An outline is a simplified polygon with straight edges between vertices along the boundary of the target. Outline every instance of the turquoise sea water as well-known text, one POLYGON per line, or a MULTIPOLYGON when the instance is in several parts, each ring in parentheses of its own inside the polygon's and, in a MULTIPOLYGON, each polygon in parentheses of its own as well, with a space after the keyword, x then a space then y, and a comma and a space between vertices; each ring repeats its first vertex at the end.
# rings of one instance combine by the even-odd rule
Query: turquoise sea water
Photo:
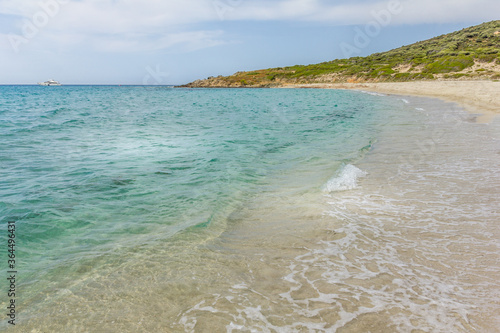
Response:
MULTIPOLYGON (((313 206, 328 193, 355 189, 369 167, 359 169, 354 166, 373 154, 389 128, 396 128, 402 139, 406 130, 419 132, 418 120, 426 116, 404 100, 350 91, 303 89, 178 89, 162 87, 69 86, 65 87, 1 86, 0 91, 0 149, 1 176, 0 191, 1 243, 6 244, 6 223, 16 221, 16 252, 18 276, 18 319, 36 332, 66 331, 77 332, 87 326, 90 332, 133 331, 203 331, 217 325, 229 331, 253 327, 248 313, 243 326, 240 319, 209 320, 204 329, 187 317, 197 304, 189 304, 190 295, 206 300, 228 287, 223 284, 245 275, 240 259, 257 250, 246 247, 227 251, 228 244, 262 230, 260 237, 273 230, 293 229, 305 221, 304 216, 323 216, 327 210, 313 206), (282 217, 300 206, 306 206, 297 225, 282 217), (215 269, 223 258, 239 256, 238 265, 215 269), (137 294, 162 297, 146 307, 137 294), (143 314, 134 320, 134 326, 125 323, 131 309, 143 314), (203 287, 184 285, 188 279, 205 279, 203 287), (111 311, 104 316, 92 304, 100 304, 111 311), (257 221, 267 221, 266 227, 246 228, 257 221), (140 278, 145 281, 141 286, 131 282, 140 278), (247 215, 254 207, 260 213, 247 215), (411 116, 396 118, 412 110, 411 116), (223 282, 216 288, 217 275, 223 282)), ((286 276, 279 279, 270 272, 263 280, 280 285, 286 276)), ((1 246, 2 262, 7 256, 6 246, 1 246)), ((395 165, 403 163, 395 158, 385 162, 395 165)), ((2 294, 7 287, 4 280, 0 286, 2 294)), ((251 308, 265 307, 266 301, 251 308)), ((267 331, 279 324, 266 325, 267 331)))
POLYGON ((190 228, 208 228, 224 219, 226 208, 250 195, 274 173, 304 163, 331 163, 332 174, 340 164, 360 157, 375 137, 374 110, 369 106, 373 97, 359 94, 353 99, 348 92, 285 90, 191 90, 139 87, 64 87, 53 89, 42 87, 2 87, 0 125, 2 176, 1 190, 3 223, 8 219, 17 221, 21 243, 18 251, 23 263, 20 268, 25 276, 34 276, 85 257, 92 257, 121 247, 134 246, 161 239, 167 239, 177 232, 190 228))

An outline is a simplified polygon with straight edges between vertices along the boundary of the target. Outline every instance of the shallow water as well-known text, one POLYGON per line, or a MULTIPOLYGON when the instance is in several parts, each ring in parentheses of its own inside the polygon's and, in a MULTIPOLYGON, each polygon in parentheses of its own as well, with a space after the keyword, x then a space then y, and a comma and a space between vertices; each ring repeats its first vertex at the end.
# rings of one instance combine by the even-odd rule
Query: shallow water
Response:
POLYGON ((37 87, 1 87, 2 142, 8 142, 0 155, 5 176, 1 188, 3 225, 7 219, 17 219, 20 266, 18 329, 24 332, 394 332, 490 332, 499 326, 498 307, 500 299, 498 204, 496 199, 500 190, 498 120, 490 124, 476 124, 473 116, 450 104, 419 98, 405 98, 332 90, 200 90, 94 87, 64 87, 60 90, 41 90, 37 87))

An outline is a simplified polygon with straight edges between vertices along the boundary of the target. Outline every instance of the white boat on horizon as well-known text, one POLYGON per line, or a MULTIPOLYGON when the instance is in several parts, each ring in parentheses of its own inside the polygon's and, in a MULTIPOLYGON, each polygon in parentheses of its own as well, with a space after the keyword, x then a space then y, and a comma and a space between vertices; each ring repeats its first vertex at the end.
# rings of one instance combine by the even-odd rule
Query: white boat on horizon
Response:
POLYGON ((52 79, 44 82, 39 82, 38 85, 45 86, 61 86, 61 83, 52 79))

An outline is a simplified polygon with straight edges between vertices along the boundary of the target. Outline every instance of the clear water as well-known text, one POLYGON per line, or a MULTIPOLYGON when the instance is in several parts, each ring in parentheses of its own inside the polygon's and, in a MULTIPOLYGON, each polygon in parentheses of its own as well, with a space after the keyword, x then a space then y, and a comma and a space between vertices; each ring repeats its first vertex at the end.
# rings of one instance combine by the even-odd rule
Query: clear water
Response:
MULTIPOLYGON (((499 191, 497 124, 475 124, 472 116, 443 103, 334 90, 284 89, 217 89, 195 90, 152 87, 52 87, 0 86, 1 224, 16 220, 19 286, 18 329, 30 332, 113 332, 254 331, 263 332, 342 331, 355 332, 371 326, 374 332, 407 331, 469 331, 497 323, 499 317, 488 315, 498 303, 498 237, 498 204, 492 199, 499 191), (453 271, 455 266, 474 270, 471 276, 453 271), (466 142, 461 142, 457 132, 468 134, 466 142), (490 319, 486 325, 478 312, 490 319), (476 264, 479 252, 485 261, 476 264), (482 142, 482 150, 473 149, 482 142)), ((6 244, 6 231, 0 235, 2 244, 6 244)), ((4 280, 0 290, 8 290, 4 280)), ((8 256, 3 245, 2 258, 8 256)))

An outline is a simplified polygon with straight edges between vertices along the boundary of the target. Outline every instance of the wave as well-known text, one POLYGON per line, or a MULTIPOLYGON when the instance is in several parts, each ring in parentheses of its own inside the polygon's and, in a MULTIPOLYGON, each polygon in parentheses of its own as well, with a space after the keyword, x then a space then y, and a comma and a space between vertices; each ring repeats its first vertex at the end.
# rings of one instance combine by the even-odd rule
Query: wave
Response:
POLYGON ((374 96, 379 96, 384 97, 388 95, 376 92, 368 91, 360 90, 360 92, 366 94, 374 96))
POLYGON ((350 164, 346 164, 340 171, 336 176, 331 178, 323 187, 323 191, 330 193, 333 192, 349 190, 353 189, 357 187, 357 181, 359 177, 363 177, 367 175, 367 173, 356 167, 350 164))

